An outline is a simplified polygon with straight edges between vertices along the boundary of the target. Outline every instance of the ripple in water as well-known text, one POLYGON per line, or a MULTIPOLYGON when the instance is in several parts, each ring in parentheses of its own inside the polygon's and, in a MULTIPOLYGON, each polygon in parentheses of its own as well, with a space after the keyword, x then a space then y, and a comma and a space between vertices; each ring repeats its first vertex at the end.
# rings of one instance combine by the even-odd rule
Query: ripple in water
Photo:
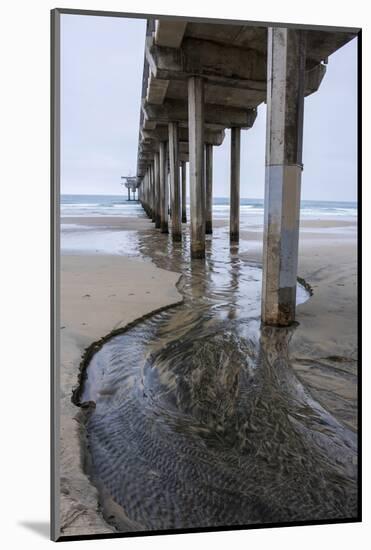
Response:
MULTIPOLYGON (((140 236, 140 251, 146 257, 152 257, 157 266, 183 273, 180 289, 184 297, 183 303, 164 312, 156 314, 106 343, 94 356, 87 371, 82 400, 95 402, 86 424, 90 454, 90 473, 99 490, 105 518, 123 532, 147 530, 180 529, 283 522, 351 518, 357 516, 356 452, 356 436, 314 400, 295 375, 290 365, 289 342, 294 329, 260 328, 260 304, 261 270, 249 264, 226 246, 222 233, 217 231, 209 242, 206 261, 190 262, 188 235, 184 235, 183 244, 172 245, 170 238, 152 231, 140 236)), ((298 299, 302 302, 308 297, 302 287, 298 299)))

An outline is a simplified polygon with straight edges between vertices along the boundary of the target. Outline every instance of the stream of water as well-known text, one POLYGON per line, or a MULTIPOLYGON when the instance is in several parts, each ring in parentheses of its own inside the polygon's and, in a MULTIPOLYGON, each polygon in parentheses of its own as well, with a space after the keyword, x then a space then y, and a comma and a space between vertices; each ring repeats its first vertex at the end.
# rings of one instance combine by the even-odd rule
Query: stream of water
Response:
MULTIPOLYGON (((289 343, 294 327, 283 329, 260 326, 261 269, 247 262, 237 249, 231 249, 225 239, 208 239, 206 261, 190 261, 188 234, 181 243, 172 244, 171 239, 153 230, 138 235, 138 250, 143 257, 152 260, 157 266, 182 273, 179 289, 184 299, 182 303, 140 322, 126 332, 111 339, 94 355, 88 367, 81 400, 95 402, 86 424, 90 460, 89 473, 98 488, 104 517, 120 531, 162 530, 349 518, 357 515, 356 436, 312 398, 290 366, 289 343)), ((302 304, 309 297, 305 289, 298 286, 298 302, 302 304)))

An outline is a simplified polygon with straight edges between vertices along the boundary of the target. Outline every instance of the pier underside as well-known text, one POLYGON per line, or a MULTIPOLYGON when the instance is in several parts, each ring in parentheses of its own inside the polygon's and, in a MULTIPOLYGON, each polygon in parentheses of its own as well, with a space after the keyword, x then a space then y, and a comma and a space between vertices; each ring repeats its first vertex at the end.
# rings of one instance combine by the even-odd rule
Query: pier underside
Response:
POLYGON ((149 216, 164 233, 170 226, 172 239, 179 242, 182 237, 182 223, 186 222, 185 164, 189 163, 191 245, 191 259, 202 259, 205 255, 205 234, 212 234, 212 207, 213 147, 223 144, 226 129, 231 131, 230 186, 230 242, 235 245, 239 242, 239 219, 240 185, 241 132, 252 127, 257 115, 257 107, 263 102, 267 103, 266 170, 262 308, 262 320, 267 324, 286 326, 295 320, 297 268, 304 98, 318 90, 325 74, 328 57, 354 37, 356 32, 350 32, 259 27, 248 25, 189 22, 162 19, 147 21, 138 150, 137 177, 141 202, 149 216), (155 168, 156 154, 159 158, 160 169, 155 168))

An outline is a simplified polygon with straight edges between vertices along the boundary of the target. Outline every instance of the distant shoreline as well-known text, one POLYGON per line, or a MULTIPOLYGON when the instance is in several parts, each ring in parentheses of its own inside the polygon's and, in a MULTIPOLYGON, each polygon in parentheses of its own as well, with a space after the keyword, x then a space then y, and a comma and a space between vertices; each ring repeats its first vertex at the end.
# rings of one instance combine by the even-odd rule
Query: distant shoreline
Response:
MULTIPOLYGON (((67 217, 129 217, 133 218, 137 216, 140 218, 144 215, 140 203, 136 201, 128 201, 125 194, 119 195, 62 195, 60 211, 62 218, 67 217)), ((337 201, 314 201, 302 200, 300 214, 301 219, 347 219, 354 222, 357 217, 357 203, 337 201)), ((241 198, 240 203, 240 221, 241 229, 248 224, 262 224, 264 213, 264 199, 241 198)), ((213 217, 215 221, 222 219, 229 219, 230 211, 229 197, 214 197, 213 204, 213 217)), ((188 198, 186 206, 188 221, 190 218, 190 206, 188 198)))
MULTIPOLYGON (((114 194, 92 193, 61 193, 61 198, 72 197, 112 197, 127 200, 126 192, 114 194)), ((302 199, 301 202, 304 203, 326 203, 330 204, 339 203, 347 204, 357 206, 358 202, 356 201, 346 200, 332 201, 328 200, 312 199, 302 199)), ((264 197, 242 197, 241 195, 240 199, 241 201, 260 202, 264 202, 264 197)), ((218 201, 229 201, 229 197, 225 196, 214 196, 212 201, 216 201, 215 204, 218 204, 218 201)), ((187 204, 190 198, 191 197, 187 196, 187 204)))

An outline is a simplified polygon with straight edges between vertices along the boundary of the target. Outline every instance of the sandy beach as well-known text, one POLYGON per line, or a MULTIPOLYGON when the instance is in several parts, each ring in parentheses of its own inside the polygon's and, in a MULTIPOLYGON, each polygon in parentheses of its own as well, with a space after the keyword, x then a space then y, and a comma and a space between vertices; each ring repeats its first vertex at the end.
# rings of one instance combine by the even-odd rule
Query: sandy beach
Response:
POLYGON ((71 402, 72 390, 76 387, 79 365, 85 348, 113 330, 124 326, 150 312, 183 299, 175 287, 181 275, 156 268, 153 264, 136 259, 106 255, 61 255, 61 415, 60 419, 61 431, 60 449, 61 491, 61 529, 63 534, 70 535, 85 533, 105 533, 113 530, 102 518, 98 510, 98 498, 96 489, 90 482, 84 472, 82 449, 84 430, 79 421, 79 409, 71 402))
MULTIPOLYGON (((354 413, 344 414, 348 404, 355 405, 357 397, 356 365, 357 361, 357 252, 355 230, 355 221, 339 220, 301 220, 300 228, 298 276, 306 281, 313 290, 313 295, 306 303, 298 306, 296 319, 298 323, 291 342, 291 356, 292 364, 314 396, 328 409, 340 416, 342 421, 355 429, 357 421, 354 413), (335 406, 339 402, 343 403, 341 409, 335 406)), ((249 243, 251 252, 244 255, 261 263, 263 229, 257 227, 255 231, 242 231, 240 237, 249 243)))
MULTIPOLYGON (((176 287, 181 274, 158 268, 152 262, 122 254, 79 253, 75 251, 61 255, 61 503, 61 531, 66 535, 110 532, 114 529, 103 520, 99 510, 97 491, 84 473, 84 457, 82 451, 85 430, 79 421, 79 409, 71 403, 71 393, 77 383, 80 360, 85 348, 109 333, 150 312, 182 300, 182 296, 176 287)), ((299 262, 299 275, 313 288, 313 297, 298 307, 297 316, 298 326, 293 334, 290 347, 292 365, 315 399, 347 426, 356 429, 355 404, 357 395, 357 323, 356 250, 355 221, 321 220, 303 220, 301 227, 299 262)), ((75 226, 92 228, 106 233, 132 231, 137 233, 155 231, 153 224, 143 216, 138 218, 82 217, 62 217, 62 226, 73 231, 75 226)), ((262 230, 257 226, 241 230, 241 256, 246 261, 261 262, 262 230)), ((228 245, 227 221, 217 220, 214 226, 228 245)))
MULTIPOLYGON (((350 405, 354 409, 357 398, 357 255, 355 235, 347 232, 342 233, 342 228, 354 227, 354 223, 334 220, 306 220, 300 224, 311 232, 301 233, 299 244, 299 257, 298 276, 304 279, 313 288, 313 295, 306 303, 298 306, 296 319, 299 324, 293 335, 291 343, 291 356, 292 365, 314 397, 344 422, 355 429, 357 422, 354 412, 348 411, 350 405), (325 230, 329 228, 337 228, 337 233, 320 232, 321 228, 325 230), (336 406, 341 402, 341 407, 336 406)), ((256 260, 261 261, 261 248, 255 254, 256 260)))

